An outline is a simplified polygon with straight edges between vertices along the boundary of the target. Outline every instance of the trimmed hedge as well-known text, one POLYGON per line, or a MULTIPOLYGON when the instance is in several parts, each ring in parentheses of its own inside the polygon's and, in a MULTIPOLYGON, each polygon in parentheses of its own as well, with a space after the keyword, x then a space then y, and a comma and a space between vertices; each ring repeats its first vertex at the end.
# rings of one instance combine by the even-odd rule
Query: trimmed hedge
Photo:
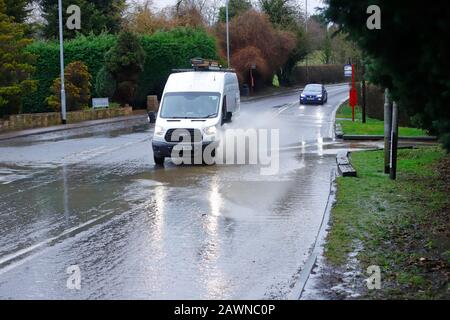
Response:
MULTIPOLYGON (((344 65, 321 65, 317 66, 313 65, 308 67, 308 75, 309 83, 340 83, 348 81, 348 78, 344 77, 344 65)), ((307 84, 307 72, 305 66, 296 66, 293 73, 294 81, 296 84, 305 85, 307 84)))
MULTIPOLYGON (((60 70, 59 59, 59 44, 56 42, 35 42, 28 47, 29 51, 37 56, 36 71, 32 77, 39 81, 37 91, 24 97, 23 113, 49 112, 54 110, 46 104, 46 98, 51 95, 50 88, 53 82, 59 75, 60 70)), ((74 61, 81 61, 87 65, 89 72, 94 78, 104 64, 104 53, 114 45, 116 37, 112 35, 103 34, 98 36, 80 36, 75 39, 65 42, 64 46, 65 66, 74 61)), ((95 95, 95 87, 91 92, 95 95)))
POLYGON ((162 93, 165 83, 173 68, 190 68, 190 58, 199 57, 214 59, 218 58, 216 46, 216 41, 214 37, 207 35, 205 31, 198 29, 191 29, 181 28, 166 32, 158 32, 150 36, 143 36, 141 39, 143 48, 146 54, 144 69, 139 78, 135 104, 139 106, 145 105, 146 101, 146 96, 150 94, 157 94, 158 96, 162 93))
MULTIPOLYGON (((371 118, 379 120, 384 121, 384 88, 366 82, 366 108, 367 116, 371 118)), ((399 125, 403 127, 412 127, 411 119, 407 114, 405 108, 399 110, 399 125)), ((357 87, 358 97, 358 102, 361 106, 362 101, 361 84, 362 83, 358 83, 356 87, 357 87)))
MULTIPOLYGON (((173 68, 182 68, 190 66, 190 58, 199 56, 207 58, 217 59, 216 43, 214 38, 201 29, 178 28, 165 32, 158 32, 152 35, 143 35, 139 38, 146 53, 144 69, 140 76, 135 104, 137 106, 145 106, 146 96, 150 94, 161 94, 167 78, 173 68)), ((32 77, 40 82, 35 92, 24 97, 23 113, 45 112, 52 111, 44 99, 51 95, 50 88, 53 82, 59 75, 59 46, 57 42, 42 41, 31 44, 27 49, 37 56, 36 71, 32 77)), ((95 78, 104 65, 104 55, 116 42, 116 35, 102 34, 100 35, 80 36, 64 43, 65 64, 75 61, 82 61, 87 65, 93 79, 92 97, 97 96, 95 78)))

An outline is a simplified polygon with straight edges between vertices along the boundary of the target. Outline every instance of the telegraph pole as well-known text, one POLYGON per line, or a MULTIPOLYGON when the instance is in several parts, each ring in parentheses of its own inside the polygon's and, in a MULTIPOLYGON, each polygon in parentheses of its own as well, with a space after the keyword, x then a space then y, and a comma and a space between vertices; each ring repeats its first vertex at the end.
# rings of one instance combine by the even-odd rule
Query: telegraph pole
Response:
POLYGON ((229 32, 229 0, 226 0, 226 29, 227 53, 227 58, 228 68, 231 68, 230 59, 230 49, 229 32))
POLYGON ((61 118, 62 124, 66 124, 66 97, 65 93, 64 74, 64 60, 63 37, 63 24, 62 17, 63 19, 62 12, 62 0, 58 0, 59 25, 60 55, 60 67, 61 89, 61 118))

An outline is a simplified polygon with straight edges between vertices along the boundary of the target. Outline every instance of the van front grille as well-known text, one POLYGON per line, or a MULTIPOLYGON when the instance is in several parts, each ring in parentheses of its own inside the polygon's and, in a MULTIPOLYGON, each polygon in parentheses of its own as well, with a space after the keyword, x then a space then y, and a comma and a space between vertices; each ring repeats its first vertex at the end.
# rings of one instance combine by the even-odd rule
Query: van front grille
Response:
POLYGON ((198 129, 190 129, 181 128, 177 129, 168 129, 165 135, 165 140, 168 142, 178 143, 181 142, 201 142, 202 140, 202 135, 200 130, 198 129))

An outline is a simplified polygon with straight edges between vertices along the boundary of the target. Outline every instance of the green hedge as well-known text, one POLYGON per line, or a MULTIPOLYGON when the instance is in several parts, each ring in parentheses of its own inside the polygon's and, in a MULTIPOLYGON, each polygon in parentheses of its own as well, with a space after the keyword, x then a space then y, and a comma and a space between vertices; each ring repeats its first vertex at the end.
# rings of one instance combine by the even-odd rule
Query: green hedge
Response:
POLYGON ((183 29, 175 29, 169 32, 158 32, 150 36, 142 36, 142 45, 146 54, 146 58, 143 71, 138 82, 138 90, 136 96, 136 105, 141 105, 145 104, 147 94, 161 94, 166 81, 173 68, 183 68, 190 67, 190 59, 196 57, 201 57, 213 59, 217 59, 216 43, 214 37, 207 35, 205 31, 181 28, 183 29))
POLYGON ((306 66, 299 66, 295 67, 293 74, 294 74, 294 82, 297 84, 306 85, 307 82, 312 83, 342 83, 348 81, 348 78, 344 77, 344 65, 310 65, 307 70, 306 66))
MULTIPOLYGON (((197 29, 180 28, 165 32, 159 32, 152 35, 141 35, 141 42, 146 53, 146 59, 144 69, 140 77, 138 91, 136 97, 135 105, 144 107, 147 94, 161 94, 163 88, 171 69, 176 68, 188 67, 190 58, 200 56, 207 58, 217 58, 215 39, 203 30, 197 29)), ((36 71, 33 78, 39 81, 37 91, 24 97, 23 113, 28 113, 52 111, 46 104, 45 99, 51 94, 50 89, 54 79, 59 76, 59 46, 57 42, 35 42, 28 47, 29 51, 37 56, 36 71)), ((95 81, 98 73, 104 65, 104 54, 116 43, 116 35, 103 34, 98 36, 80 36, 70 41, 66 41, 64 45, 65 57, 65 64, 78 60, 84 62, 88 67, 93 79, 93 87, 92 91, 94 98, 96 94, 95 81)))
MULTIPOLYGON (((36 71, 33 77, 39 81, 37 91, 32 94, 28 95, 24 98, 23 112, 28 113, 54 111, 46 104, 45 99, 51 94, 50 88, 55 78, 59 77, 59 46, 57 42, 35 42, 28 47, 28 50, 37 56, 36 71)), ((104 54, 115 42, 115 36, 104 34, 99 36, 81 36, 64 43, 65 65, 77 60, 85 63, 94 79, 104 63, 104 54)), ((91 91, 95 94, 95 88, 91 91)))

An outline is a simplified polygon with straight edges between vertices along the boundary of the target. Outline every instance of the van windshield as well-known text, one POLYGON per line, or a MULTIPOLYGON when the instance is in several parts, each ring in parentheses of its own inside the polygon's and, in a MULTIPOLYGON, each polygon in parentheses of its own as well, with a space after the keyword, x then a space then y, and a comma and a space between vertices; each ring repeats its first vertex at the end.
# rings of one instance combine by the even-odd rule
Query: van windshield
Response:
POLYGON ((220 95, 219 93, 195 92, 179 92, 175 93, 166 93, 161 107, 160 118, 185 118, 189 119, 194 118, 215 118, 218 114, 219 109, 220 95))

